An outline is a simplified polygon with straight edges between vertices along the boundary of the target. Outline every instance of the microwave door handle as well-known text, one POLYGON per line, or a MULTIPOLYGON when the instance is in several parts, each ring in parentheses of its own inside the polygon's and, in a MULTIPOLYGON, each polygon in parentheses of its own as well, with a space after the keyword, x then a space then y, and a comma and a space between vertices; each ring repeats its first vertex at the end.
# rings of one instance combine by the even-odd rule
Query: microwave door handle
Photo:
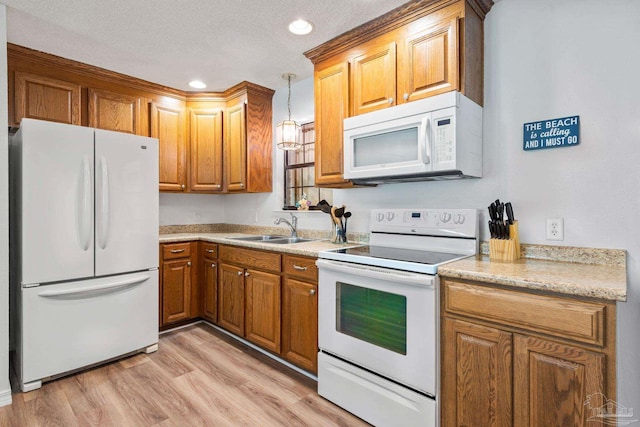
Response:
POLYGON ((431 156, 431 133, 430 118, 425 116, 421 123, 421 130, 423 137, 424 144, 423 145, 422 159, 424 164, 429 164, 431 156))

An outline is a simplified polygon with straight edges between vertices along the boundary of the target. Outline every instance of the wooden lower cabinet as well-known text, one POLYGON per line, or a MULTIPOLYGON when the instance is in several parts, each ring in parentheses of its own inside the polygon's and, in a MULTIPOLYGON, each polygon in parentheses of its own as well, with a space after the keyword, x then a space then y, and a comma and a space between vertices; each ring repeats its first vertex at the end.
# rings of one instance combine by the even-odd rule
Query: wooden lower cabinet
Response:
POLYGON ((210 243, 200 242, 199 250, 200 260, 200 283, 202 287, 202 317, 207 320, 217 324, 218 302, 218 272, 217 245, 210 243))
POLYGON ((222 327, 235 334, 240 336, 244 336, 244 322, 245 318, 244 313, 245 286, 244 275, 244 268, 222 263, 219 266, 219 275, 218 324, 222 327))
POLYGON ((250 341, 274 353, 279 353, 281 346, 281 279, 279 275, 253 270, 247 270, 245 274, 246 298, 245 318, 246 322, 245 337, 250 341))
POLYGON ((282 355, 285 359, 298 366, 313 373, 317 373, 317 367, 318 341, 317 337, 318 323, 318 310, 317 285, 290 278, 285 278, 283 288, 282 333, 282 355))
MULTIPOLYGON (((575 347, 533 337, 516 335, 514 342, 514 425, 523 426, 547 426, 558 425, 565 426, 602 425, 596 422, 586 420, 592 415, 587 406, 587 399, 596 397, 604 390, 605 368, 605 355, 575 347)), ((604 400, 593 404, 593 408, 605 405, 604 400)))
POLYGON ((193 292, 197 293, 196 280, 197 282, 195 242, 164 244, 160 246, 162 263, 161 268, 160 297, 161 305, 161 327, 174 323, 187 320, 198 315, 197 310, 192 309, 198 304, 198 298, 193 292))
POLYGON ((441 383, 441 426, 583 426, 602 425, 587 419, 593 415, 593 410, 616 398, 615 361, 615 303, 517 291, 474 282, 442 278, 441 383))

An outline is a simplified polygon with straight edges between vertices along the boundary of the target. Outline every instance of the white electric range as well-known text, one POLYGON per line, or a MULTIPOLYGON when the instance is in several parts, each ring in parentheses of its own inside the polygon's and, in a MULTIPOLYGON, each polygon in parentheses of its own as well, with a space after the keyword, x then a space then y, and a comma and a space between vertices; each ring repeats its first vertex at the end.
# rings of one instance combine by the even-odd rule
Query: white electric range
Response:
POLYGON ((439 265, 475 255, 478 251, 478 211, 474 209, 388 209, 371 211, 369 246, 324 251, 319 254, 319 322, 318 393, 324 397, 374 425, 433 426, 438 424, 439 284, 437 270, 439 265))

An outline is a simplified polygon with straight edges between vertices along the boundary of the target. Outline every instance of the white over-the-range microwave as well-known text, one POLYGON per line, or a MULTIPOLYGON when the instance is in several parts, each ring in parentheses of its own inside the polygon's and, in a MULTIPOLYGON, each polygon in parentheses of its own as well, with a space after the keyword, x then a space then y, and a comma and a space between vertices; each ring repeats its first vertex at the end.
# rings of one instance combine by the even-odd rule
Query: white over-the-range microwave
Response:
POLYGON ((388 182, 403 182, 460 178, 478 178, 482 176, 482 107, 460 93, 456 91, 344 119, 344 177, 358 184, 378 184, 388 182))

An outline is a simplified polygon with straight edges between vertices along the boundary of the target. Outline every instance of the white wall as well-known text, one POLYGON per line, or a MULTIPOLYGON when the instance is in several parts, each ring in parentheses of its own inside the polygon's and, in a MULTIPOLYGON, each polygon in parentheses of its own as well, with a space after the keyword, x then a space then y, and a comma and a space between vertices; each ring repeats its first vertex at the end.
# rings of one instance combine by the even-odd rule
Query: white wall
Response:
POLYGON ((167 225, 186 224, 203 224, 222 223, 225 219, 224 202, 223 204, 224 196, 219 195, 199 194, 184 194, 160 193, 159 204, 159 222, 161 226, 167 225))
MULTIPOLYGON (((8 239, 8 135, 6 131, 0 133, 0 268, 0 406, 11 404, 11 392, 9 380, 9 330, 8 293, 9 289, 8 260, 9 256, 8 239)), ((5 5, 0 5, 0 129, 8 129, 7 77, 6 28, 6 9, 5 5)))

